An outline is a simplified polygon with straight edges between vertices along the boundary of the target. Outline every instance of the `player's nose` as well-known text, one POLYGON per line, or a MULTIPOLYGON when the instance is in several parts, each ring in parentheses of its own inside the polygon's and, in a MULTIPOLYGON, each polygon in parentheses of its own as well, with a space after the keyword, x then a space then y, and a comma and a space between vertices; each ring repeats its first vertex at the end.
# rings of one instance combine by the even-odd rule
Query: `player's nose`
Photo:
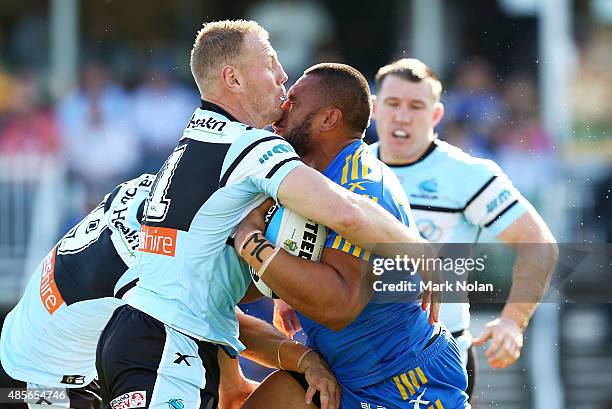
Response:
POLYGON ((408 109, 404 107, 398 107, 394 112, 394 118, 396 122, 404 124, 405 123, 410 123, 412 118, 410 113, 408 109))
POLYGON ((288 76, 280 63, 278 63, 279 77, 279 83, 280 85, 284 85, 287 81, 288 80, 288 76))

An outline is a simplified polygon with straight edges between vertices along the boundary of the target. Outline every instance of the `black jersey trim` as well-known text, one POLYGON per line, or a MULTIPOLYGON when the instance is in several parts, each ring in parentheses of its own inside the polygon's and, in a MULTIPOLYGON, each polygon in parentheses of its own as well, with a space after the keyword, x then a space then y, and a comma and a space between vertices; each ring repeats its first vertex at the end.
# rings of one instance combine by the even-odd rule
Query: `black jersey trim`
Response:
POLYGON ((201 104, 200 109, 215 112, 219 114, 224 116, 231 121, 236 122, 240 122, 235 117, 225 110, 218 105, 206 100, 202 99, 201 100, 201 104))
POLYGON ((132 288, 135 287, 139 280, 139 278, 136 278, 123 286, 116 292, 115 297, 119 299, 122 299, 125 294, 132 288))
POLYGON ((145 203, 146 203, 146 199, 144 199, 139 205, 137 210, 136 217, 138 223, 141 224, 143 219, 145 203))
POLYGON ((104 204, 104 211, 105 213, 109 211, 110 209, 111 204, 114 199, 118 194, 122 186, 123 185, 119 185, 114 188, 114 189, 108 196, 108 197, 104 204))
POLYGON ((219 188, 225 187, 229 178, 231 174, 245 157, 257 146, 262 143, 272 140, 280 140, 285 141, 285 139, 279 136, 269 136, 260 139, 252 143, 245 148, 232 163, 228 168, 221 179, 219 183, 219 188))
POLYGON ((380 144, 378 147, 377 154, 377 158, 384 163, 389 167, 394 168, 400 168, 409 167, 414 165, 424 160, 437 148, 438 144, 437 139, 434 139, 431 143, 426 151, 415 161, 411 163, 405 164, 393 164, 387 163, 382 160, 380 156, 380 144))
POLYGON ((411 204, 410 203, 410 208, 414 210, 419 210, 430 211, 448 213, 459 213, 464 211, 464 208, 450 208, 434 206, 427 205, 411 204))
POLYGON ((265 178, 269 179, 284 165, 292 161, 300 161, 300 158, 296 156, 297 157, 293 157, 285 159, 278 163, 266 174, 265 178))
POLYGON ((486 224, 485 223, 484 227, 487 228, 490 226, 514 206, 518 203, 518 200, 514 200, 514 201, 496 216, 490 221, 486 224))
POLYGON ((494 175, 468 200, 464 207, 465 210, 482 192, 499 176, 495 175, 494 175))

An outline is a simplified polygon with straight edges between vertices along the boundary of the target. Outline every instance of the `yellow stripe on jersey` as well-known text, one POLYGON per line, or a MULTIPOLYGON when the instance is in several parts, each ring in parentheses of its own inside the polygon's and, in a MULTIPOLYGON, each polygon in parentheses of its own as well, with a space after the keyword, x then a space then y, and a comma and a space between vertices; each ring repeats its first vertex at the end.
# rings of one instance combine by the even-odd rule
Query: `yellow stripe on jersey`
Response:
POLYGON ((341 251, 349 253, 350 251, 351 245, 352 247, 351 243, 346 240, 344 240, 344 244, 341 251))
POLYGON ((352 155, 348 155, 346 158, 346 161, 342 171, 341 185, 345 185, 348 181, 348 177, 349 165, 352 155))
POLYGON ((363 260, 368 261, 369 261, 371 256, 371 252, 369 251, 365 251, 363 256, 363 260))
POLYGON ((405 389, 401 383, 400 382, 398 377, 396 375, 393 379, 404 401, 408 399, 408 395, 405 389))
POLYGON ((415 370, 420 380, 422 385, 424 385, 427 383, 427 379, 420 367, 416 367, 415 370))
POLYGON ((410 370, 408 373, 411 381, 414 386, 416 390, 420 389, 420 385, 418 382, 414 373, 414 371, 410 370))
POLYGON ((444 409, 444 407, 439 399, 437 401, 436 399, 435 405, 436 403, 436 408, 439 409, 444 409))
POLYGON ((355 245, 353 252, 351 254, 356 257, 360 257, 362 250, 360 247, 356 246, 355 245))
POLYGON ((359 159, 363 151, 363 147, 360 147, 355 153, 353 157, 352 163, 351 174, 351 180, 354 180, 359 178, 359 159))
POLYGON ((362 161, 362 178, 366 178, 367 177, 369 173, 369 169, 367 165, 362 161))
POLYGON ((335 239, 332 245, 332 248, 335 249, 339 249, 340 244, 342 240, 342 237, 338 235, 335 239))
POLYGON ((414 395, 416 392, 413 386, 409 381, 405 373, 402 373, 400 376, 401 379, 403 384, 407 387, 410 393, 410 395, 414 395))

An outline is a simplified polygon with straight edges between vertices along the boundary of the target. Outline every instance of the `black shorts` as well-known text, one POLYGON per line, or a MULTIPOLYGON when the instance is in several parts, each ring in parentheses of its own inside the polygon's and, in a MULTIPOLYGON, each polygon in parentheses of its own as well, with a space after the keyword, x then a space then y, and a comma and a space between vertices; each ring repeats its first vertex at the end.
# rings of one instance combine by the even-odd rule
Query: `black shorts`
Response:
POLYGON ((218 392, 220 373, 217 357, 218 345, 194 339, 166 325, 154 318, 126 304, 116 310, 102 333, 97 347, 96 364, 102 392, 103 408, 113 409, 132 408, 136 407, 173 409, 190 408, 210 409, 217 408, 219 398, 218 392))
POLYGON ((78 409, 99 409, 101 405, 100 392, 100 387, 96 380, 85 386, 77 388, 53 388, 30 384, 10 377, 5 371, 0 362, 0 409, 28 409, 28 403, 31 407, 34 405, 40 405, 41 409, 49 405, 56 404, 65 408, 69 402, 69 408, 78 409), (21 394, 28 396, 28 393, 35 398, 29 399, 27 404, 24 400, 14 399, 21 394))

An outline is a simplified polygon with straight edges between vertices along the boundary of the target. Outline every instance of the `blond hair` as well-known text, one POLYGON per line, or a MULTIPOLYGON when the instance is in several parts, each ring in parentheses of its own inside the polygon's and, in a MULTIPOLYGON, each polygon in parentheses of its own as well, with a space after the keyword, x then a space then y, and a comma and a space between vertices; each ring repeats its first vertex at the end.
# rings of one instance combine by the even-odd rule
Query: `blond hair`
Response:
POLYGON ((413 82, 419 82, 426 80, 430 85, 435 102, 439 102, 442 91, 442 86, 441 82, 431 68, 421 61, 417 59, 413 59, 403 58, 384 66, 379 69, 375 77, 375 88, 379 93, 384 80, 388 75, 393 75, 405 80, 413 82))
POLYGON ((255 21, 239 20, 224 20, 204 23, 202 28, 197 35, 191 53, 190 65, 192 73, 201 94, 214 83, 220 69, 226 65, 240 66, 242 53, 244 49, 244 39, 247 33, 254 33, 264 40, 268 40, 269 36, 268 32, 255 21))

